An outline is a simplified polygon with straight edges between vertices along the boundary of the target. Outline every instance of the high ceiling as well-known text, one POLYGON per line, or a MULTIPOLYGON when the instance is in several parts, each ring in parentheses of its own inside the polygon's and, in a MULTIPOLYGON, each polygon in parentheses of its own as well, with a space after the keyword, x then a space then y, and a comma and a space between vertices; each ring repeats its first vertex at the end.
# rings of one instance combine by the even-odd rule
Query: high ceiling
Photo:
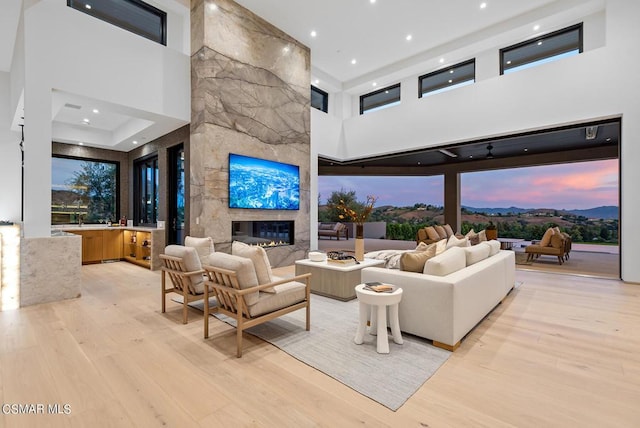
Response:
MULTIPOLYGON (((472 0, 235 0, 240 4, 257 14, 310 47, 313 83, 326 90, 354 93, 365 86, 371 89, 371 81, 377 79, 380 85, 387 84, 384 79, 395 79, 399 73, 424 73, 458 59, 446 57, 452 52, 473 45, 473 49, 478 49, 478 43, 492 40, 508 31, 518 31, 517 37, 525 39, 533 35, 530 24, 538 19, 543 23, 540 33, 546 31, 545 25, 554 26, 553 16, 561 16, 579 9, 593 8, 604 0, 472 0)), ((54 92, 54 140, 73 143, 83 142, 88 145, 126 151, 136 148, 133 141, 143 144, 178 126, 166 118, 118 105, 113 105, 62 92, 54 92), (65 107, 69 104, 80 105, 81 109, 65 107), (90 125, 84 125, 84 119, 90 119, 90 125), (100 110, 99 114, 93 113, 94 108, 100 110)), ((0 7, 0 72, 10 71, 15 41, 23 0, 2 0, 0 7)), ((159 8, 173 9, 190 7, 190 0, 146 0, 159 8)))

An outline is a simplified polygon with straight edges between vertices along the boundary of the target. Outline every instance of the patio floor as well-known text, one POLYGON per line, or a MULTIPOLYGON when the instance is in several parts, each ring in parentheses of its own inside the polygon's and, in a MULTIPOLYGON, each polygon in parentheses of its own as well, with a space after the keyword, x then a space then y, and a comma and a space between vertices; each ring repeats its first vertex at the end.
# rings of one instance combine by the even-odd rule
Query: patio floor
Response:
MULTIPOLYGON (((587 244, 573 244, 570 259, 560 266, 556 257, 548 256, 542 256, 532 262, 527 262, 524 253, 524 246, 514 247, 516 254, 516 268, 522 270, 542 271, 565 274, 584 275, 605 278, 620 279, 620 268, 619 247, 587 244)), ((414 241, 405 241, 365 238, 365 252, 389 249, 396 249, 401 250, 414 249, 416 245, 414 241)), ((345 240, 327 239, 318 239, 318 249, 324 251, 354 251, 354 239, 345 240)))

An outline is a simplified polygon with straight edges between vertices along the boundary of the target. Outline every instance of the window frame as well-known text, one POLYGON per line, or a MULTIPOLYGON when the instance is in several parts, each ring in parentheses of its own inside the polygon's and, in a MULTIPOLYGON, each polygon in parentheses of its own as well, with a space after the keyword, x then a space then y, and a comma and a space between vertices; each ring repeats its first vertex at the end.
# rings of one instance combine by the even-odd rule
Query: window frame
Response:
MULTIPOLYGON (((165 46, 167 45, 167 13, 155 7, 140 0, 117 0, 121 3, 127 3, 146 13, 160 18, 161 24, 159 39, 154 38, 147 34, 133 28, 129 25, 125 25, 114 16, 93 12, 90 12, 94 9, 86 9, 86 0, 67 0, 67 6, 73 9, 132 33, 165 46)), ((113 4, 116 0, 108 0, 113 4)), ((107 0, 99 0, 103 2, 107 0)))
POLYGON ((139 226, 156 227, 160 211, 160 175, 159 158, 158 153, 154 153, 137 159, 133 161, 134 184, 133 191, 134 225, 139 226), (149 169, 150 162, 154 164, 153 170, 154 170, 153 190, 154 198, 152 202, 155 206, 152 208, 150 221, 142 222, 144 212, 144 220, 149 220, 146 215, 148 211, 141 206, 142 196, 146 196, 147 192, 142 191, 147 189, 143 187, 141 172, 142 168, 149 169))
POLYGON ((401 102, 401 83, 399 83, 382 88, 378 90, 361 95, 359 99, 360 100, 359 105, 359 114, 362 115, 370 111, 371 110, 381 108, 379 107, 389 106, 389 104, 397 103, 401 102), (367 110, 363 110, 364 104, 364 99, 368 97, 377 95, 386 91, 393 90, 397 88, 398 90, 398 97, 397 101, 393 101, 378 105, 374 107, 368 108, 367 110))
MULTIPOLYGON (((74 160, 84 162, 90 162, 108 164, 116 166, 114 174, 115 178, 115 189, 114 193, 115 203, 114 209, 115 211, 113 221, 117 221, 120 217, 121 202, 120 199, 120 171, 121 166, 119 161, 97 158, 93 158, 53 153, 50 157, 55 158, 74 160)), ((65 223, 54 223, 52 217, 51 222, 52 225, 71 225, 78 224, 77 222, 65 223)), ((89 224, 102 224, 99 222, 87 222, 85 217, 82 223, 89 224)), ((51 190, 53 191, 53 185, 51 190)))
POLYGON ((323 97, 323 99, 322 108, 319 108, 311 104, 311 107, 315 108, 315 109, 328 113, 328 102, 329 94, 321 89, 313 85, 311 85, 311 93, 315 92, 323 97))
POLYGON ((557 53, 550 56, 542 56, 530 61, 511 67, 505 69, 505 63, 504 58, 505 54, 520 48, 532 45, 549 38, 569 33, 578 30, 578 54, 584 53, 584 29, 583 22, 555 31, 531 38, 522 42, 500 49, 500 75, 503 75, 513 68, 519 67, 539 61, 552 58, 572 51, 557 53))
POLYGON ((462 83, 468 82, 470 80, 466 80, 436 89, 430 91, 424 92, 422 89, 422 81, 431 77, 443 74, 447 74, 452 70, 466 66, 473 63, 473 76, 472 83, 475 83, 476 75, 475 58, 472 59, 461 62, 452 66, 442 68, 432 72, 419 76, 418 81, 418 98, 423 98, 426 94, 427 96, 431 93, 455 86, 462 83))

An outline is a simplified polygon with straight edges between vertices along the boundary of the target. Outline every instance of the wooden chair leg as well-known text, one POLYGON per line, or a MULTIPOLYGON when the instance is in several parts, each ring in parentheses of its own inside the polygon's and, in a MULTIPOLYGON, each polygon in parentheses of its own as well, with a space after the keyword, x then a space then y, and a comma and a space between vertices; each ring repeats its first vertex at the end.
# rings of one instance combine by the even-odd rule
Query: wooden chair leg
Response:
POLYGON ((188 298, 187 289, 185 285, 183 288, 183 324, 187 324, 188 314, 188 298))
POLYGON ((563 263, 563 258, 562 256, 558 256, 558 261, 561 266, 563 263))
POLYGON ((208 286, 205 282, 204 303, 204 339, 208 338, 209 334, 209 291, 208 286))
POLYGON ((165 275, 166 273, 163 269, 161 276, 161 303, 162 313, 165 313, 166 309, 166 300, 165 275))

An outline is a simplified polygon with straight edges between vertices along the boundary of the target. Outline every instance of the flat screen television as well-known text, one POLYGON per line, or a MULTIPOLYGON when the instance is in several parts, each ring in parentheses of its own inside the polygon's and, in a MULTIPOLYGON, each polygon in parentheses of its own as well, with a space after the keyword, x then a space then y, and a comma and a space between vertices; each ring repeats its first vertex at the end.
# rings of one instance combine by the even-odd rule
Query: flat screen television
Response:
POLYGON ((229 154, 229 208, 288 210, 298 210, 300 201, 300 175, 298 166, 274 161, 234 154, 229 154))

